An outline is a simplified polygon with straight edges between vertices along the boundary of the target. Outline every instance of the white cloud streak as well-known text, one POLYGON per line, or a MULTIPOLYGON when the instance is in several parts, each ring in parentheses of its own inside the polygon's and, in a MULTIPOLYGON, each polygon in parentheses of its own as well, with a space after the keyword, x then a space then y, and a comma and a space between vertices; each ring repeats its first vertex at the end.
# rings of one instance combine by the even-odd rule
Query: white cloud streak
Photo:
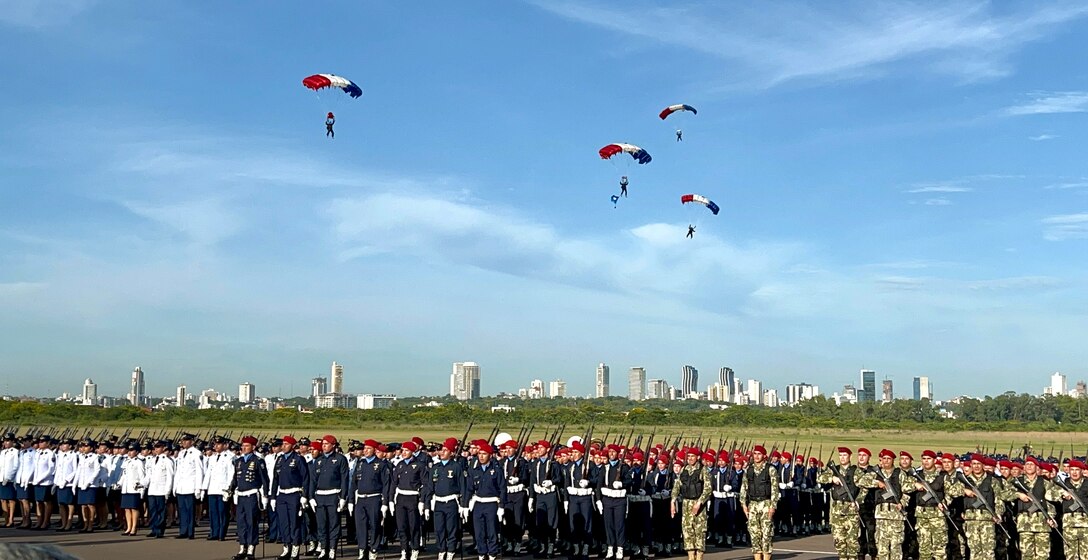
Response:
POLYGON ((1073 239, 1081 239, 1088 238, 1088 213, 1078 213, 1076 214, 1055 215, 1044 219, 1041 222, 1045 225, 1044 232, 1044 239, 1051 241, 1063 241, 1073 239))
MULTIPOLYGON (((1016 116, 1046 114, 1077 113, 1088 111, 1088 92, 1080 91, 1066 91, 1064 92, 1035 92, 1031 94, 1031 101, 1006 108, 1003 113, 1008 116, 1016 116)), ((1042 135, 1045 137, 1036 137, 1031 139, 1045 140, 1053 137, 1048 135, 1042 135)))
POLYGON ((1041 135, 1032 136, 1028 137, 1029 140, 1038 142, 1039 141, 1044 141, 1058 138, 1060 136, 1049 134, 1039 134, 1041 135))
POLYGON ((905 191, 908 193, 951 193, 970 192, 974 190, 969 187, 950 185, 932 185, 919 187, 905 191))

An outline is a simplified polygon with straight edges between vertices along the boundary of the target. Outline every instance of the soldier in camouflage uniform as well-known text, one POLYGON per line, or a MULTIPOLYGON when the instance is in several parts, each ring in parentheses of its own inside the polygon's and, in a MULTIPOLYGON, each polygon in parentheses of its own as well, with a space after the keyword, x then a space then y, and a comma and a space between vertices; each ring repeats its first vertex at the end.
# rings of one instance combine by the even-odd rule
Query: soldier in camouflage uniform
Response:
POLYGON ((1078 460, 1072 460, 1069 464, 1069 477, 1065 482, 1057 481, 1060 491, 1063 526, 1063 535, 1066 542, 1065 553, 1067 558, 1082 560, 1088 560, 1088 485, 1085 481, 1084 474, 1088 467, 1085 463, 1078 460))
POLYGON ((684 547, 690 560, 702 560, 705 548, 707 529, 707 520, 706 503, 710 497, 712 489, 709 471, 700 464, 700 454, 698 449, 689 449, 686 454, 686 464, 679 474, 672 490, 671 513, 674 518, 678 511, 682 511, 681 523, 684 547))
POLYGON ((856 500, 860 486, 868 487, 873 485, 874 473, 866 472, 851 464, 851 449, 844 447, 838 447, 839 463, 836 467, 830 464, 818 474, 817 481, 821 484, 832 484, 830 511, 830 520, 835 547, 841 560, 853 560, 861 558, 859 541, 860 529, 858 504, 856 500))
POLYGON ((919 560, 944 560, 948 541, 947 512, 948 499, 945 492, 947 477, 946 473, 936 468, 937 454, 931 450, 925 450, 922 454, 922 469, 912 476, 916 502, 915 513, 916 521, 915 528, 918 536, 919 548, 919 560))
POLYGON ((1050 556, 1050 530, 1055 526, 1052 507, 1047 500, 1052 499, 1061 499, 1058 488, 1039 474, 1039 466, 1035 458, 1028 456, 1023 469, 1023 475, 1009 481, 1010 488, 1016 492, 1017 526, 1021 551, 1023 560, 1045 560, 1050 556))
POLYGON ((894 465, 896 455, 892 450, 884 449, 879 452, 880 466, 867 487, 876 491, 875 518, 876 522, 875 535, 878 560, 901 560, 903 556, 904 531, 906 518, 904 510, 909 503, 913 487, 909 475, 894 465))
POLYGON ((766 449, 762 446, 757 444, 752 450, 752 462, 744 471, 741 482, 740 501, 744 513, 747 518, 752 550, 755 560, 770 560, 773 552, 773 518, 776 504, 780 498, 778 484, 778 471, 765 462, 766 449))
POLYGON ((985 471, 983 463, 987 458, 975 453, 970 460, 970 474, 958 473, 956 482, 949 490, 952 496, 964 496, 964 529, 967 536, 967 544, 972 560, 995 560, 995 548, 996 544, 995 525, 1000 523, 1004 507, 1003 500, 1015 499, 1015 493, 1008 489, 1003 480, 985 471))

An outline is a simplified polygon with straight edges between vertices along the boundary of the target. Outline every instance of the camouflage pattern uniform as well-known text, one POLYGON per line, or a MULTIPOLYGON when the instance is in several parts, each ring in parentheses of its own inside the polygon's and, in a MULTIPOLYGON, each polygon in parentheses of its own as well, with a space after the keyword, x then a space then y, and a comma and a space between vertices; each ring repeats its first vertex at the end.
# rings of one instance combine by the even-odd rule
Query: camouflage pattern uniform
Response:
POLYGON ((910 501, 910 495, 914 490, 911 478, 903 471, 896 467, 889 472, 878 468, 871 479, 866 481, 869 485, 865 487, 875 490, 876 503, 875 508, 875 538, 878 560, 901 560, 903 556, 903 546, 905 535, 905 509, 910 501), (877 483, 882 483, 886 486, 881 489, 877 483))
POLYGON ((836 485, 831 487, 830 521, 836 550, 840 558, 853 560, 859 556, 860 552, 859 538, 860 530, 858 505, 856 501, 850 501, 849 494, 857 498, 860 487, 868 487, 873 485, 874 474, 851 464, 843 473, 837 465, 835 467, 829 466, 820 472, 817 479, 820 484, 831 484, 838 478, 840 473, 845 486, 836 485))
POLYGON ((1083 478, 1075 484, 1071 479, 1064 482, 1066 492, 1076 495, 1079 501, 1075 498, 1061 500, 1063 516, 1063 535, 1066 541, 1065 556, 1072 559, 1088 560, 1088 511, 1085 511, 1084 506, 1088 506, 1088 480, 1083 478))
POLYGON ((681 523, 684 549, 688 551, 696 551, 701 554, 705 549, 707 529, 707 502, 710 497, 712 488, 709 471, 700 464, 684 466, 672 489, 672 500, 681 506, 677 508, 682 512, 681 523), (700 508, 697 514, 693 514, 693 509, 697 504, 700 508))
POLYGON ((740 493, 740 502, 748 508, 747 521, 748 531, 750 535, 752 552, 757 556, 762 554, 769 558, 773 550, 773 535, 774 531, 773 522, 768 515, 780 498, 778 471, 766 462, 759 465, 753 463, 746 468, 742 477, 740 493), (759 488, 753 488, 758 482, 759 488))
POLYGON ((946 509, 951 501, 946 495, 946 474, 938 469, 934 469, 929 471, 922 469, 917 474, 929 484, 933 492, 915 489, 917 501, 915 510, 916 522, 915 527, 918 535, 920 560, 944 560, 948 541, 948 524, 945 514, 938 508, 943 505, 946 509))
POLYGON ((996 537, 995 532, 995 522, 986 506, 992 507, 999 518, 1005 510, 1003 500, 1015 499, 1015 492, 1009 490, 1002 479, 987 473, 978 476, 962 473, 958 476, 966 477, 982 490, 984 496, 966 497, 964 492, 973 487, 959 480, 951 488, 952 495, 964 496, 964 529, 967 536, 968 549, 972 560, 995 560, 996 537))
POLYGON ((1054 515, 1054 510, 1047 500, 1052 499, 1060 499, 1060 490, 1051 482, 1040 476, 1028 478, 1027 474, 1009 481, 1009 489, 1014 492, 1029 493, 1035 496, 1039 503, 1048 510, 1046 514, 1029 501, 1017 500, 1017 526, 1021 552, 1023 560, 1046 560, 1050 554, 1050 527, 1046 520, 1054 515))

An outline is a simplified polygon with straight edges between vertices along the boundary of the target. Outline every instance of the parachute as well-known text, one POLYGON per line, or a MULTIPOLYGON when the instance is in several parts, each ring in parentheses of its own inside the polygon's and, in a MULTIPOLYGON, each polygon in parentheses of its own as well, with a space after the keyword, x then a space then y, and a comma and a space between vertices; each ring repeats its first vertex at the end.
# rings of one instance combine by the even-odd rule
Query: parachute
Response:
POLYGON ((643 149, 635 145, 620 143, 615 143, 604 146, 599 150, 599 154, 602 159, 610 160, 614 156, 621 153, 627 153, 640 164, 646 164, 653 160, 650 154, 643 149))
POLYGON ((703 196, 698 194, 686 194, 681 196, 681 200, 682 204, 693 203, 698 203, 703 205, 715 215, 719 213, 720 208, 717 204, 703 196))
POLYGON ((350 80, 333 74, 314 74, 302 80, 303 86, 318 93, 320 89, 336 87, 347 93, 352 98, 357 98, 362 96, 362 89, 356 84, 350 80))
POLYGON ((660 119, 664 120, 674 113, 687 111, 692 113, 693 115, 697 114, 697 110, 692 106, 684 104, 678 104, 674 105, 671 105, 662 110, 659 115, 660 119))

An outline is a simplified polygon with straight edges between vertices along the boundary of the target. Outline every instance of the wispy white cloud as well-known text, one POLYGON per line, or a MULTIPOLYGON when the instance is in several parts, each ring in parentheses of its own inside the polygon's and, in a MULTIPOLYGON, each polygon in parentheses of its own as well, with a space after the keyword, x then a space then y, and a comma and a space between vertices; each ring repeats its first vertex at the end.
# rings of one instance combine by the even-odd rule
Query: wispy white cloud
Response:
POLYGON ((946 198, 932 198, 924 200, 924 204, 928 206, 943 206, 952 205, 953 203, 952 201, 946 198))
POLYGON ((1039 134, 1041 135, 1032 136, 1028 137, 1029 140, 1034 141, 1044 141, 1058 138, 1058 135, 1046 134, 1039 134))
POLYGON ((21 27, 36 28, 54 27, 65 24, 93 5, 96 0, 8 0, 0 3, 0 23, 21 27))
POLYGON ((765 87, 803 78, 828 79, 869 78, 884 71, 889 64, 909 60, 923 60, 933 71, 953 75, 968 81, 1000 77, 1010 74, 1009 53, 1051 32, 1054 27, 1088 15, 1088 6, 1077 5, 1030 7, 1010 15, 993 15, 988 4, 968 3, 935 4, 867 3, 857 5, 784 3, 746 7, 728 3, 728 9, 712 10, 719 4, 661 7, 651 4, 623 5, 555 0, 537 0, 532 3, 557 15, 621 33, 694 50, 738 64, 739 69, 730 69, 731 74, 745 73, 753 85, 765 87))
POLYGON ((1062 241, 1072 239, 1077 239, 1088 238, 1088 213, 1057 215, 1045 218, 1041 221, 1045 225, 1044 232, 1044 239, 1052 241, 1062 241))
MULTIPOLYGON (((1042 114, 1075 113, 1088 111, 1088 92, 1082 91, 1067 91, 1063 92, 1035 92, 1030 94, 1031 100, 1022 104, 1008 107, 1002 112, 1006 115, 1013 116, 1042 114)), ((1043 135, 1047 138, 1039 137, 1032 139, 1050 139, 1050 135, 1043 135)))
POLYGON ((158 223, 184 235, 193 243, 199 246, 210 246, 230 237, 243 228, 242 217, 236 212, 230 209, 227 202, 219 198, 198 199, 181 202, 161 204, 127 201, 122 204, 135 214, 158 223))
POLYGON ((1072 181, 1070 182, 1056 183, 1044 186, 1044 189, 1057 189, 1061 190, 1066 189, 1078 189, 1088 187, 1088 181, 1072 181))
POLYGON ((908 193, 951 193, 970 192, 975 190, 969 187, 952 185, 950 184, 944 184, 942 185, 933 185, 917 187, 906 191, 908 193))

